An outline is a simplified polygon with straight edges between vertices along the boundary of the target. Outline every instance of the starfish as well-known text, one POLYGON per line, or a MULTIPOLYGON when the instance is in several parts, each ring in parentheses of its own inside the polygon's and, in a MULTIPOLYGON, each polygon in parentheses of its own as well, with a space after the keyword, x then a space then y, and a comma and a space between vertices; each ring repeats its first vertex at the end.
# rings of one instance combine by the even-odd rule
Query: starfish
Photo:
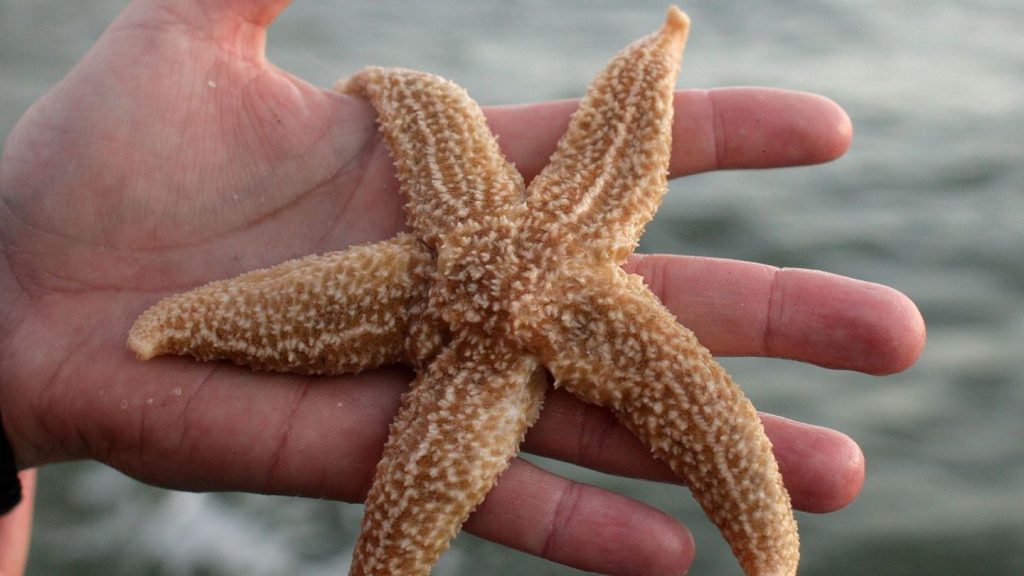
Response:
POLYGON ((796 574, 798 538, 790 500, 756 411, 718 362, 636 277, 620 269, 667 190, 674 88, 689 27, 687 15, 672 6, 661 29, 623 49, 593 81, 546 168, 528 185, 501 153, 480 109, 460 86, 435 76, 405 69, 367 68, 337 87, 343 93, 368 100, 374 106, 404 194, 409 229, 390 240, 287 262, 166 298, 139 316, 127 344, 141 360, 164 354, 189 354, 201 360, 225 359, 258 369, 309 374, 348 374, 392 363, 409 363, 418 373, 402 400, 372 484, 350 574, 425 575, 510 461, 541 408, 549 378, 584 401, 608 408, 681 478, 723 534, 747 575, 796 574))

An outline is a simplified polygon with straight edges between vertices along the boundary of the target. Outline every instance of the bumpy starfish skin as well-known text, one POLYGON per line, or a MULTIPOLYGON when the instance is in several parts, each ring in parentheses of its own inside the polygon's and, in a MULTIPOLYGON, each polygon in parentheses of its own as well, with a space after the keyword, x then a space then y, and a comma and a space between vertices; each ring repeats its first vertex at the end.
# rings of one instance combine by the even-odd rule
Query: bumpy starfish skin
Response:
POLYGON ((441 345, 440 324, 428 320, 433 312, 427 309, 428 291, 435 274, 434 255, 414 237, 405 233, 385 242, 291 261, 267 269, 250 272, 231 279, 214 282, 187 293, 170 296, 148 310, 134 323, 127 345, 143 360, 163 354, 190 354, 202 360, 227 359, 256 368, 287 372, 315 374, 349 373, 396 362, 419 364, 422 359, 436 355, 441 345))
POLYGON ((594 80, 547 167, 528 186, 502 155, 480 109, 461 88, 441 78, 409 70, 368 68, 339 87, 343 92, 372 102, 408 203, 409 233, 385 242, 290 262, 167 298, 142 315, 130 333, 129 346, 142 358, 169 353, 232 361, 260 369, 340 375, 393 362, 409 362, 418 372, 394 421, 369 494, 350 574, 426 574, 507 465, 539 412, 546 386, 545 367, 563 387, 582 399, 608 408, 685 481, 710 518, 718 525, 748 575, 795 575, 799 555, 796 525, 777 465, 753 406, 713 358, 636 277, 618 267, 632 250, 665 193, 671 137, 673 87, 690 22, 673 6, 661 30, 626 47, 594 80))

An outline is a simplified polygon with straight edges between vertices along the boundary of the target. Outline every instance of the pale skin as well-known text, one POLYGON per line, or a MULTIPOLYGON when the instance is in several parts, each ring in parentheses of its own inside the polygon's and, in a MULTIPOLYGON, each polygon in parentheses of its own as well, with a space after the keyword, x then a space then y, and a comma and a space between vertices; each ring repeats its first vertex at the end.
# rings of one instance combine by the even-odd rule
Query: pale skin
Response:
MULTIPOLYGON (((257 491, 358 501, 363 497, 410 372, 388 368, 341 378, 286 377, 174 357, 138 363, 123 344, 133 318, 164 295, 295 257, 391 237, 404 226, 403 201, 368 104, 306 83, 264 60, 265 30, 288 2, 247 0, 189 1, 138 0, 128 7, 77 67, 24 115, 5 144, 0 174, 0 410, 20 468, 76 459, 97 459, 147 482, 178 489, 257 491)), ((916 360, 924 344, 924 325, 914 304, 894 289, 834 275, 737 261, 662 255, 634 257, 627 264, 715 354, 785 357, 833 368, 883 375, 905 369, 916 360)), ((682 573, 695 553, 690 535, 676 519, 631 499, 552 474, 516 459, 465 528, 493 541, 585 570, 618 575, 682 573)), ((848 117, 836 104, 815 95, 757 88, 677 92, 672 177, 712 170, 814 164, 844 154, 852 134, 848 117)), ((606 412, 554 391, 523 449, 621 475, 667 481, 675 477, 606 412)), ((796 508, 822 513, 842 508, 856 496, 864 479, 864 458, 853 440, 835 431, 764 414, 765 425, 796 508)), ((576 103, 564 101, 485 110, 505 154, 529 179, 545 164, 576 103)), ((26 546, 28 519, 0 522, 0 559, 26 546)))

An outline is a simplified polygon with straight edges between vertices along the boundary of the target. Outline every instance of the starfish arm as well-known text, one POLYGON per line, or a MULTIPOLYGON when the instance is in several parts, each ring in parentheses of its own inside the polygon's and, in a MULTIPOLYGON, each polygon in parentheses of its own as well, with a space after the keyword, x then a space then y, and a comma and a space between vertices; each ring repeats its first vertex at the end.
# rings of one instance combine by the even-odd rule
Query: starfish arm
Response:
POLYGON ((690 331, 681 325, 642 283, 640 277, 627 274, 614 265, 573 271, 558 282, 544 307, 544 319, 534 329, 533 347, 557 383, 584 400, 613 409, 621 420, 659 457, 686 481, 696 499, 725 536, 747 575, 795 575, 799 554, 798 535, 790 501, 768 441, 753 405, 690 331))
POLYGON ((380 575, 399 576, 426 575, 473 509, 479 504, 517 451, 527 429, 537 418, 547 382, 534 357, 501 346, 462 337, 445 350, 419 375, 403 398, 401 410, 391 426, 390 435, 366 500, 366 509, 350 575, 380 575))
POLYGON ((426 313, 429 285, 434 266, 431 252, 411 235, 402 235, 388 241, 295 260, 202 286, 189 292, 167 297, 142 314, 129 332, 128 345, 141 360, 164 354, 188 354, 202 360, 225 359, 258 369, 313 374, 349 373, 401 361, 416 363, 440 350, 442 334, 426 313))
POLYGON ((583 254, 600 261, 621 262, 636 245, 644 227, 652 218, 667 187, 667 168, 670 154, 674 88, 689 27, 689 19, 673 5, 661 30, 631 44, 621 51, 593 81, 547 166, 531 183, 527 193, 528 219, 526 226, 528 245, 558 247, 552 258, 583 254))
POLYGON ((344 93, 369 100, 378 113, 378 122, 395 165, 398 178, 408 201, 406 209, 409 224, 427 244, 436 250, 444 237, 461 227, 473 230, 485 227, 482 219, 513 211, 521 211, 525 200, 525 187, 521 176, 502 154, 480 108, 462 88, 452 82, 430 74, 405 69, 369 67, 336 87, 344 93))

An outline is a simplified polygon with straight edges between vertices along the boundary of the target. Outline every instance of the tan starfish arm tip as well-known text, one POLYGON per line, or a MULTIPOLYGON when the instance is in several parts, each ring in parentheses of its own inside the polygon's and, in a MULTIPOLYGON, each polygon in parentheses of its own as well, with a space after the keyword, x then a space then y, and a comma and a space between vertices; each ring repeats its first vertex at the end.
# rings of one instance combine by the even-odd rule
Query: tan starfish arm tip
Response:
POLYGON ((415 365, 437 353, 442 343, 438 327, 427 319, 427 295, 435 266, 432 253, 414 237, 405 233, 387 241, 294 260, 229 279, 212 282, 185 293, 167 297, 144 312, 130 329, 127 346, 144 361, 163 354, 188 354, 202 360, 230 360, 238 364, 265 370, 314 374, 335 374, 356 372, 389 363, 406 362, 415 365))
POLYGON ((505 347, 502 343, 487 343, 470 337, 454 342, 421 372, 402 399, 402 405, 392 424, 388 440, 368 494, 362 528, 353 556, 350 576, 426 575, 469 514, 476 508, 515 455, 528 427, 537 419, 547 384, 536 358, 505 347))
POLYGON ((665 27, 683 32, 687 32, 690 26, 690 20, 688 15, 677 6, 671 5, 668 9, 665 23, 665 27))
POLYGON ((624 273, 619 267, 609 267, 574 271, 553 283, 558 288, 538 303, 546 317, 535 327, 533 347, 558 384, 585 401, 611 408, 629 429, 684 480, 709 517, 719 527, 748 575, 794 574, 799 558, 799 539, 790 501, 770 445, 753 405, 691 331, 682 326, 644 285, 640 277, 624 273))
POLYGON ((528 214, 523 235, 528 246, 543 247, 552 262, 587 258, 595 261, 622 262, 635 247, 646 224, 651 220, 667 188, 667 166, 670 158, 674 90, 690 21, 678 8, 672 7, 661 29, 632 43, 618 53, 590 84, 548 164, 531 183, 527 191, 528 214))
POLYGON ((516 210, 523 198, 525 189, 522 177, 502 154, 479 106, 462 87, 438 76, 418 71, 399 68, 367 67, 335 87, 342 93, 369 100, 377 112, 379 125, 395 165, 397 177, 408 200, 405 208, 410 226, 429 247, 439 249, 446 239, 463 228, 482 225, 496 215, 516 210))

